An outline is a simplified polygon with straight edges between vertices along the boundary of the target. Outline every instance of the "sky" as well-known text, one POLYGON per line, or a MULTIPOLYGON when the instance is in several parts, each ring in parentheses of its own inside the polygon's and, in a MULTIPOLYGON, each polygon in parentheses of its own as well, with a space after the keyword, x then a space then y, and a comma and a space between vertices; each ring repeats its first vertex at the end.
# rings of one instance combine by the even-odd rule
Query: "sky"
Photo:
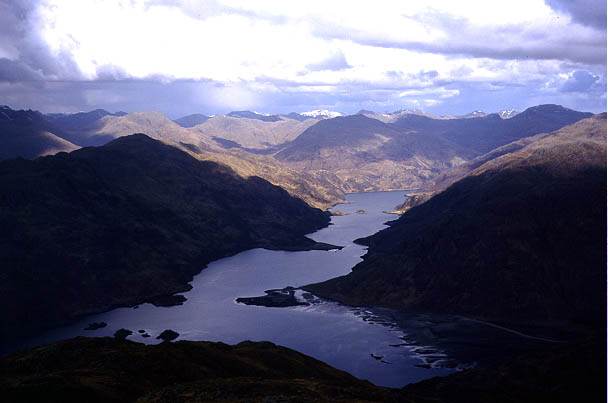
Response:
POLYGON ((413 108, 436 114, 461 114, 476 110, 491 112, 506 109, 521 110, 538 104, 555 103, 579 110, 597 112, 606 111, 606 2, 601 0, 487 0, 471 1, 436 0, 424 1, 380 0, 369 1, 307 0, 0 0, 0 104, 49 112, 72 112, 102 108, 112 111, 161 111, 174 118, 192 113, 218 114, 234 110, 252 110, 264 113, 283 113, 323 108, 353 114, 362 108, 382 112, 413 108))

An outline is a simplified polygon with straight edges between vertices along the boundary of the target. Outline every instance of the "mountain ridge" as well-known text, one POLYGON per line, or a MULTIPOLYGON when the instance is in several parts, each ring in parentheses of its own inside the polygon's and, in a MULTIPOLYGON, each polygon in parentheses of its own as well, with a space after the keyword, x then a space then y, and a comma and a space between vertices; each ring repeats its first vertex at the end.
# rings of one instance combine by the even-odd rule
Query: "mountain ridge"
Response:
POLYGON ((330 223, 328 215, 289 195, 285 190, 257 177, 243 178, 226 166, 209 161, 200 161, 183 151, 142 134, 137 134, 120 138, 100 147, 90 147, 33 160, 7 160, 0 163, 0 256, 4 269, 0 284, 0 322, 3 327, 17 333, 65 322, 81 315, 143 302, 155 297, 189 289, 188 281, 210 261, 253 247, 293 249, 327 248, 303 236, 330 223))
POLYGON ((603 321, 601 299, 605 292, 605 256, 603 252, 605 231, 596 224, 606 220, 606 115, 602 114, 538 138, 521 148, 488 161, 428 200, 412 208, 386 229, 361 241, 370 246, 368 252, 349 275, 305 287, 318 295, 357 305, 381 305, 399 309, 451 313, 502 321, 574 321, 596 323, 603 321))

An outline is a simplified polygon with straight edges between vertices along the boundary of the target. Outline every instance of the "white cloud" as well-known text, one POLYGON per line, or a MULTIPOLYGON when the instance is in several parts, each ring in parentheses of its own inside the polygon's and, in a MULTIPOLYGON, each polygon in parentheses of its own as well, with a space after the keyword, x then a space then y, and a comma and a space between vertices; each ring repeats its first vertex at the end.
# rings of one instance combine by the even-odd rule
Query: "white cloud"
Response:
MULTIPOLYGON (((583 70, 605 83, 606 32, 595 23, 584 24, 589 18, 577 8, 576 19, 561 9, 554 10, 542 0, 476 1, 431 0, 425 1, 377 0, 373 2, 337 0, 286 1, 282 0, 148 0, 26 0, 26 13, 7 10, 0 2, 0 22, 5 22, 0 43, 0 81, 50 80, 55 81, 135 80, 166 84, 182 81, 200 81, 212 84, 199 86, 192 82, 191 101, 213 98, 217 108, 260 108, 279 99, 286 105, 321 101, 328 107, 356 102, 388 106, 401 102, 414 102, 431 107, 445 105, 462 96, 464 87, 494 93, 517 86, 558 88, 552 82, 563 82, 557 76, 583 70)), ((100 97, 104 91, 83 93, 89 104, 100 97)), ((113 98, 118 104, 130 95, 124 94, 113 98)))

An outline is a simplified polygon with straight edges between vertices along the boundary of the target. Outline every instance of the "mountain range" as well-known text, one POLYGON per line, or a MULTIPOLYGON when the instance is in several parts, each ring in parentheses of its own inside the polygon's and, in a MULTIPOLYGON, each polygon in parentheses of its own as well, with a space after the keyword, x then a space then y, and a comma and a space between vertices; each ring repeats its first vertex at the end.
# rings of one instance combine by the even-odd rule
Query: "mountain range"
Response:
POLYGON ((70 321, 82 315, 147 301, 160 305, 182 302, 190 280, 210 261, 255 247, 290 250, 333 249, 304 236, 329 224, 327 208, 343 200, 344 192, 414 188, 421 190, 397 209, 403 214, 382 231, 356 242, 369 246, 367 254, 349 275, 303 287, 319 296, 352 305, 390 308, 397 316, 418 313, 453 315, 511 331, 536 325, 559 335, 576 334, 576 339, 548 339, 534 351, 490 367, 479 367, 394 390, 376 387, 294 351, 266 343, 225 344, 183 341, 150 346, 112 338, 77 338, 0 358, 0 393, 10 401, 178 401, 220 399, 227 401, 358 401, 455 402, 585 401, 596 395, 605 381, 606 203, 606 114, 593 115, 554 105, 539 105, 518 113, 511 110, 489 115, 479 111, 464 116, 435 116, 408 110, 382 114, 370 111, 344 116, 322 110, 278 116, 240 110, 219 116, 191 115, 172 121, 159 112, 112 113, 102 110, 72 114, 51 114, 0 107, 0 324, 7 339, 70 321))
POLYGON ((64 151, 71 151, 80 148, 66 139, 54 133, 55 129, 41 113, 33 111, 16 111, 6 106, 0 106, 0 160, 19 157, 28 159, 43 155, 53 154, 64 151))
POLYGON ((504 144, 539 133, 551 131, 591 115, 554 105, 543 105, 531 108, 509 119, 502 119, 496 114, 475 118, 449 119, 436 119, 411 113, 403 114, 391 124, 360 114, 323 120, 310 127, 276 153, 275 158, 299 169, 310 171, 326 170, 335 173, 341 180, 345 191, 361 191, 422 188, 426 186, 439 174, 504 144))
POLYGON ((606 114, 588 118, 554 132, 526 139, 495 150, 456 175, 428 200, 410 209, 388 228, 360 241, 369 246, 369 251, 349 275, 306 287, 314 293, 350 304, 390 306, 397 309, 467 315, 488 320, 513 322, 540 321, 597 323, 605 318, 603 299, 606 281, 605 228, 596 224, 606 221, 606 114))
POLYGON ((188 281, 210 261, 253 247, 292 249, 326 248, 303 236, 328 224, 328 214, 310 206, 259 177, 243 178, 226 166, 209 161, 201 161, 183 151, 142 134, 135 134, 120 138, 100 147, 90 147, 33 160, 16 159, 0 162, 0 259, 3 268, 0 280, 0 327, 19 333, 65 322, 87 313, 103 311, 115 306, 135 304, 158 297, 189 289, 188 281))
MULTIPOLYGON (((112 113, 102 110, 70 115, 60 114, 43 115, 32 111, 23 111, 37 116, 39 136, 53 136, 55 147, 48 150, 72 150, 80 146, 100 145, 118 137, 139 132, 181 148, 200 158, 226 164, 244 176, 257 175, 285 188, 294 195, 317 207, 325 208, 342 200, 344 192, 428 187, 438 176, 499 146, 539 133, 551 131, 590 115, 555 105, 540 105, 518 114, 510 113, 507 120, 496 114, 475 113, 459 117, 435 117, 419 111, 403 110, 389 114, 361 111, 356 115, 343 116, 323 110, 283 115, 266 115, 249 111, 237 111, 218 116, 192 115, 172 121, 159 112, 112 113)), ((8 132, 1 141, 8 143, 21 134, 8 132)), ((22 155, 30 158, 43 152, 35 147, 22 155)), ((8 145, 5 158, 17 156, 8 145)), ((17 140, 27 144, 26 138, 17 140)))

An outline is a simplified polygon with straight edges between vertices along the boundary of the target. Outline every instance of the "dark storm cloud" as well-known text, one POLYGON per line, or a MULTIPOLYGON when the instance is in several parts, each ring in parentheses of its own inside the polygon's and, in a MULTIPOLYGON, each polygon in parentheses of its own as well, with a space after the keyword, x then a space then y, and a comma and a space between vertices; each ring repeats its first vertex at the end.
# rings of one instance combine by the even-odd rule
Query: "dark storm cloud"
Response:
POLYGON ((29 79, 81 79, 82 75, 70 55, 62 52, 53 53, 40 35, 40 23, 37 19, 35 12, 38 1, 28 0, 0 0, 0 54, 6 59, 0 67, 0 81, 11 81, 17 76, 23 76, 29 79))
POLYGON ((606 6, 606 1, 602 0, 545 0, 547 4, 556 11, 568 14, 572 17, 573 20, 582 24, 606 30, 606 24, 607 15, 606 6))
POLYGON ((13 61, 6 58, 0 58, 0 82, 4 81, 8 82, 31 81, 41 80, 45 77, 37 71, 34 70, 25 64, 19 61, 13 61))

